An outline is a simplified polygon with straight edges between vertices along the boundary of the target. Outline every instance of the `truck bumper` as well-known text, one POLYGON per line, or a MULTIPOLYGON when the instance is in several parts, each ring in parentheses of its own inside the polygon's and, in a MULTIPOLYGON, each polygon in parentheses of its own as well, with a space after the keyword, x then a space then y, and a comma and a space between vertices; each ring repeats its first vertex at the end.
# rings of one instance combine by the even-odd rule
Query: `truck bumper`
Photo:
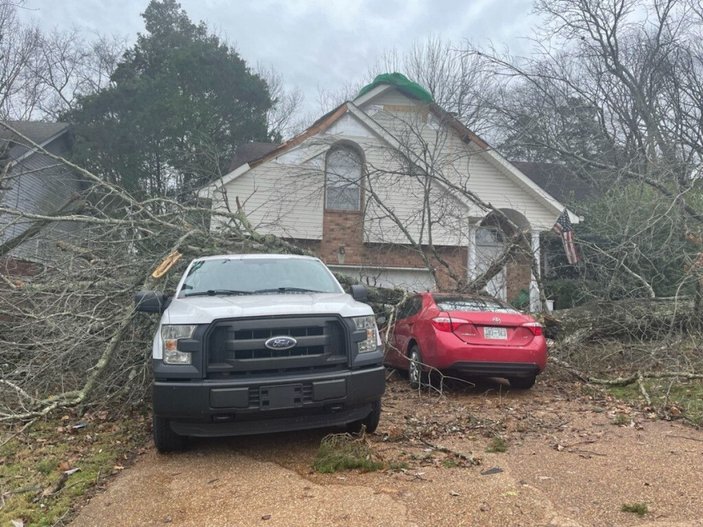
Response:
POLYGON ((344 424, 365 418, 372 411, 372 403, 380 399, 384 391, 385 381, 385 371, 382 365, 358 370, 321 374, 265 378, 155 381, 153 387, 153 401, 154 415, 169 419, 173 431, 181 435, 207 437, 240 435, 314 428, 344 424))

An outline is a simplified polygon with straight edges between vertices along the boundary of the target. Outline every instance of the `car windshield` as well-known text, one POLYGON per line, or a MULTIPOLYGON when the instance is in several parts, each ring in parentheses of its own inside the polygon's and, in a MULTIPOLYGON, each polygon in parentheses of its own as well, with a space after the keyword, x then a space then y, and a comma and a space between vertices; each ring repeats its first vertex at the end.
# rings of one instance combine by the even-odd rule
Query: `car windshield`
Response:
POLYGON ((518 311, 508 306, 503 305, 497 301, 489 299, 477 298, 447 297, 435 297, 435 301, 439 309, 443 311, 476 312, 491 312, 518 313, 518 311))
POLYGON ((271 294, 334 293, 343 292, 338 284, 326 267, 318 260, 276 258, 230 259, 229 258, 196 261, 191 267, 178 296, 185 297, 196 296, 271 294))

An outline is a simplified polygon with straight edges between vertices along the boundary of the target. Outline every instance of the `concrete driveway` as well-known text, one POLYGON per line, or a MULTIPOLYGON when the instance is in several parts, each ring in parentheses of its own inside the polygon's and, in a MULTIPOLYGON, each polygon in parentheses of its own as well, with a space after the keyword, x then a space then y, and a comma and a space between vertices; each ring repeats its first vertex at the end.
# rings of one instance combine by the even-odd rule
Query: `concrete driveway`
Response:
POLYGON ((377 433, 366 438, 374 452, 392 468, 372 473, 348 472, 321 475, 310 469, 321 440, 330 430, 215 440, 197 440, 186 454, 160 455, 151 449, 87 504, 73 521, 74 526, 180 525, 187 526, 554 526, 572 527, 583 526, 703 526, 703 432, 681 424, 655 420, 611 399, 582 393, 576 384, 546 378, 529 392, 511 392, 499 384, 466 389, 456 386, 441 394, 411 391, 402 380, 391 381, 384 402, 384 413, 377 433), (642 516, 620 510, 625 505, 645 504, 648 512, 642 516), (486 452, 499 436, 508 449, 501 453, 486 452), (480 458, 480 465, 469 464, 461 456, 480 458))

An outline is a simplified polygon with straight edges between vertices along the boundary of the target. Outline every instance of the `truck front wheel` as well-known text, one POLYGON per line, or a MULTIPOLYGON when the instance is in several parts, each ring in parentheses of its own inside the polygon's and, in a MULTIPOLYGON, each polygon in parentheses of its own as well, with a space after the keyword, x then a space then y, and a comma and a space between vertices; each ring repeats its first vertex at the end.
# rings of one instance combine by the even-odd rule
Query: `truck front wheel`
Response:
POLYGON ((186 446, 186 437, 176 434, 171 428, 169 420, 163 417, 153 416, 153 435, 155 446, 160 453, 164 453, 184 450, 186 446))
POLYGON ((366 432, 371 433, 375 432, 379 424, 381 412, 381 400, 377 400, 372 403, 372 410, 366 418, 347 424, 347 430, 351 433, 359 433, 364 425, 366 432))

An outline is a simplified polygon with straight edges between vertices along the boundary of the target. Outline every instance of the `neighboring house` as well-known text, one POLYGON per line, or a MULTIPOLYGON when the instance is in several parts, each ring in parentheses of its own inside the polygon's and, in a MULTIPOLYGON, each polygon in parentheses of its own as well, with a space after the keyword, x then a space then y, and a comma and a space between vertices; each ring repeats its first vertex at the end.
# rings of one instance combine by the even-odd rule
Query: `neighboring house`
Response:
POLYGON ((547 191, 557 200, 567 205, 580 204, 596 199, 602 194, 595 181, 587 181, 574 172, 566 165, 557 163, 545 162, 511 161, 512 164, 535 183, 547 191))
POLYGON ((41 151, 42 148, 55 155, 66 157, 74 142, 69 124, 19 121, 9 121, 0 126, 0 157, 4 158, 0 163, 3 170, 0 174, 0 272, 7 274, 32 274, 43 264, 56 262, 59 251, 56 244, 60 240, 69 240, 78 234, 78 225, 70 222, 41 221, 24 215, 50 216, 67 209, 85 184, 63 164, 41 151))
MULTIPOLYGON (((281 145, 248 144, 237 154, 230 173, 200 190, 199 197, 212 199, 214 229, 223 227, 227 217, 216 214, 241 207, 259 233, 270 233, 289 239, 317 253, 335 272, 351 275, 374 285, 402 287, 415 290, 438 289, 451 290, 482 273, 503 250, 504 243, 513 230, 485 205, 499 208, 519 229, 529 231, 528 247, 539 262, 539 233, 550 230, 565 206, 433 101, 428 93, 398 74, 381 76, 354 100, 346 102, 318 120, 304 132, 281 145)), ((532 308, 539 307, 539 291, 531 273, 531 260, 511 260, 487 286, 487 291, 510 301, 529 290, 532 308)))

